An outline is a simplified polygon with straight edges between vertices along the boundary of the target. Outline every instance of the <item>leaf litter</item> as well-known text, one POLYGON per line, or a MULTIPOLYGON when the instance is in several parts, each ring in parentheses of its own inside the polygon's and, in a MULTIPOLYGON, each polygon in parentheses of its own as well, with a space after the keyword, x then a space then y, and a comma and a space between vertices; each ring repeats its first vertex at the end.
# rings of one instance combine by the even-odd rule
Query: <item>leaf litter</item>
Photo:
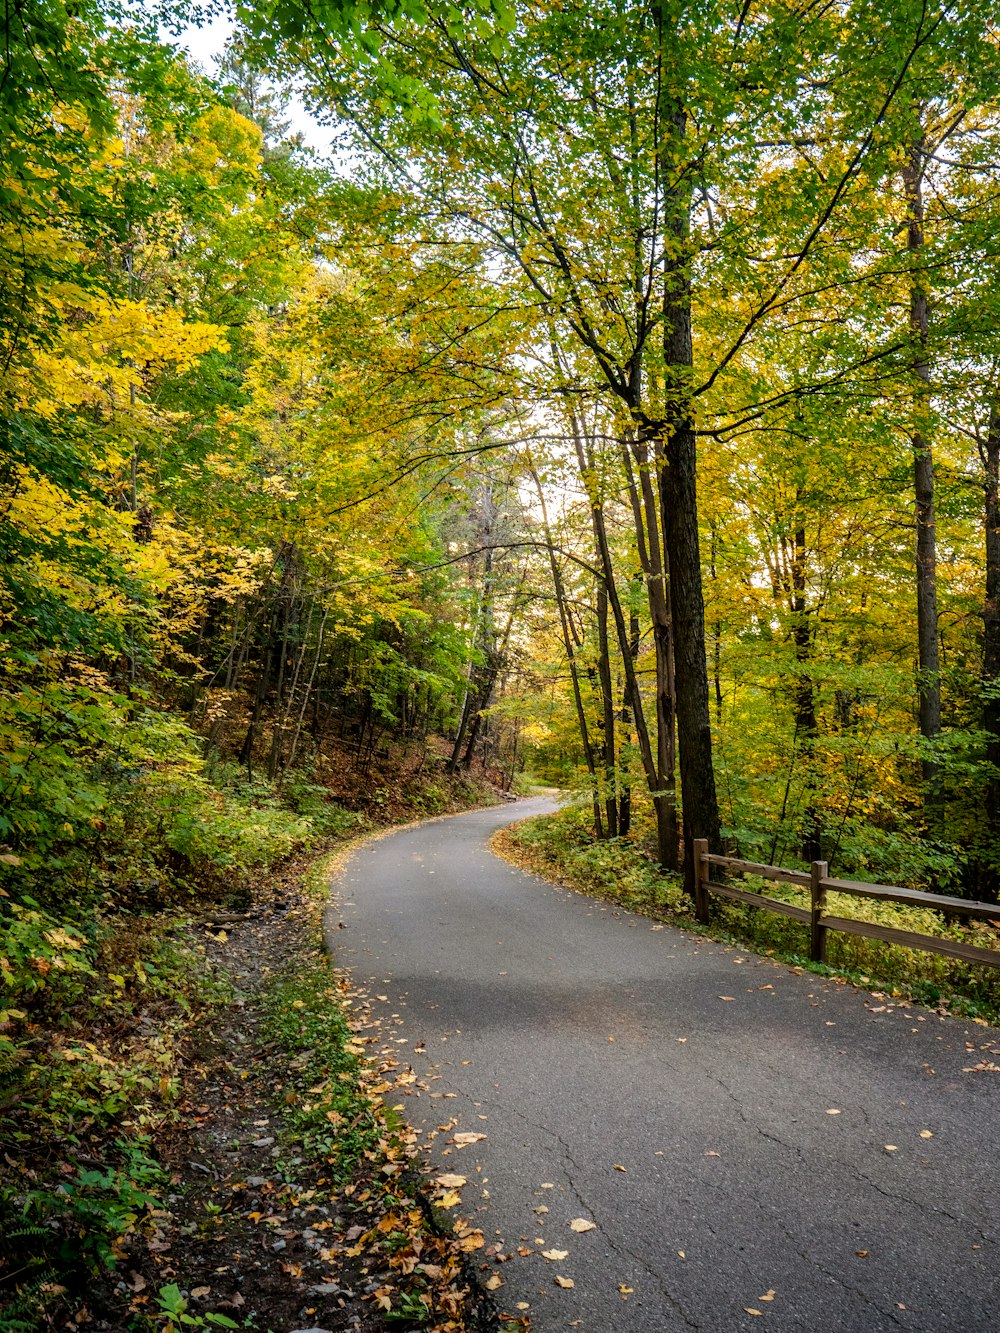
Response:
MULTIPOLYGON (((386 1116, 386 1094, 409 1095, 418 1079, 412 1069, 377 1051, 377 1027, 365 1000, 316 950, 316 906, 302 885, 308 862, 300 861, 271 881, 245 918, 224 936, 202 930, 206 967, 233 986, 233 1000, 210 1012, 203 1030, 194 1025, 176 1124, 159 1130, 159 1147, 174 1193, 122 1239, 118 1272, 97 1284, 79 1333, 119 1333, 125 1300, 129 1322, 157 1315, 156 1294, 171 1285, 186 1290, 190 1322, 213 1323, 212 1314, 236 1321, 265 1319, 273 1327, 318 1327, 376 1333, 397 1327, 405 1309, 425 1309, 419 1325, 428 1333, 459 1333, 480 1323, 481 1290, 495 1291, 503 1284, 497 1273, 480 1282, 476 1273, 486 1241, 481 1231, 465 1222, 440 1223, 434 1210, 458 1205, 467 1177, 449 1172, 429 1181, 420 1177, 417 1137, 396 1111, 386 1116), (327 972, 324 1002, 338 1008, 350 1004, 356 1016, 346 1050, 361 1063, 358 1074, 364 1115, 375 1123, 375 1138, 345 1178, 337 1166, 337 1143, 359 1127, 332 1107, 323 1120, 328 1125, 327 1152, 306 1153, 284 1127, 299 1109, 332 1094, 329 1081, 308 1076, 310 1051, 290 1052, 266 1030, 263 996, 280 971, 300 968, 313 957, 327 972)), ((455 1134, 456 1148, 485 1139, 482 1134, 455 1134)), ((309 1004, 291 1001, 288 1014, 305 1015, 309 1004)), ((528 1315, 510 1321, 508 1328, 528 1329, 528 1315)))

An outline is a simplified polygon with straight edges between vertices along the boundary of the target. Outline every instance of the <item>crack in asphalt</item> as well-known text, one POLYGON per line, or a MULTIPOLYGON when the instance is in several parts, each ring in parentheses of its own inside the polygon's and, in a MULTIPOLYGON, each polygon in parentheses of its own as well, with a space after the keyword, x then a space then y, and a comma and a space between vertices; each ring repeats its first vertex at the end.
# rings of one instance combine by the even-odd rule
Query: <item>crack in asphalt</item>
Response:
MULTIPOLYGON (((595 1217, 597 1212, 587 1200, 566 1164, 570 1164, 575 1172, 581 1169, 567 1140, 557 1131, 533 1120, 518 1107, 508 1104, 503 1104, 500 1112, 513 1115, 531 1128, 554 1139, 562 1148, 564 1160, 562 1173, 581 1211, 595 1217)), ((596 1229, 609 1249, 616 1255, 628 1257, 636 1263, 653 1279, 663 1296, 688 1327, 700 1331, 702 1327, 667 1286, 663 1275, 654 1268, 641 1254, 616 1241, 598 1221, 596 1229)), ((488 1106, 492 1103, 480 1101, 481 1105, 488 1106)))
POLYGON ((967 1218, 955 1215, 939 1205, 927 1205, 904 1195, 883 1188, 879 1183, 863 1173, 857 1172, 856 1178, 868 1185, 883 1197, 894 1201, 906 1203, 918 1212, 923 1212, 930 1206, 930 1210, 940 1216, 944 1217, 960 1226, 965 1226, 977 1235, 985 1244, 994 1244, 994 1238, 987 1234, 978 1224, 967 1218))

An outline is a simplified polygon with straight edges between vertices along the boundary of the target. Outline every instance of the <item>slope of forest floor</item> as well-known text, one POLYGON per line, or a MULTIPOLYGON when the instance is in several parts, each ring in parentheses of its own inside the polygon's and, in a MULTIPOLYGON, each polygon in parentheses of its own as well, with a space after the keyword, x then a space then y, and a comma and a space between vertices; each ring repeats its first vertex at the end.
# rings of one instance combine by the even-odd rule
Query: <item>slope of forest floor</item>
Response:
MULTIPOLYGON (((446 1333, 496 1326, 470 1269, 485 1241, 453 1216, 447 1190, 422 1177, 416 1137, 385 1094, 397 1091, 402 1111, 411 1075, 381 1054, 350 986, 323 951, 320 918, 332 872, 356 839, 317 858, 317 846, 261 873, 237 904, 201 902, 193 913, 138 919, 124 929, 146 981, 159 970, 160 983, 134 997, 131 982, 47 1023, 30 1023, 13 1047, 12 1083, 26 1094, 13 1104, 5 1096, 3 1146, 6 1163, 0 1223, 0 1333, 58 1329, 73 1333, 177 1333, 186 1328, 239 1328, 261 1332, 434 1329, 446 1333)), ((364 803, 352 831, 499 799, 486 784, 429 776, 404 794, 385 785, 372 811, 364 803)))
POLYGON ((220 1313, 240 1328, 282 1333, 299 1328, 370 1333, 386 1328, 458 1330, 482 1326, 471 1294, 461 1236, 439 1225, 413 1159, 415 1140, 401 1118, 384 1112, 381 1100, 388 1080, 408 1073, 376 1066, 362 1055, 364 1040, 343 1016, 351 989, 320 950, 317 908, 333 858, 323 858, 317 872, 295 863, 260 893, 243 921, 204 930, 206 962, 231 988, 228 1000, 196 1025, 190 1036, 180 1119, 157 1146, 171 1183, 165 1206, 129 1236, 116 1271, 100 1287, 85 1319, 76 1326, 102 1332, 141 1326, 145 1315, 161 1325, 212 1326, 220 1313))

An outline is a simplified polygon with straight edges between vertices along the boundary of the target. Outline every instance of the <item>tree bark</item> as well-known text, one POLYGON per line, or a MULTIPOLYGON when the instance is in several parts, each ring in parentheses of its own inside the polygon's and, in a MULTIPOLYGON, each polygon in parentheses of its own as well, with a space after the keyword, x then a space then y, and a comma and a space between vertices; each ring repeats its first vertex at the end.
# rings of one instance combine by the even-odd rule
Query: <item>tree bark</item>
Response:
POLYGON ((649 443, 639 432, 625 443, 623 452, 640 562, 644 574, 655 649, 657 748, 656 755, 658 816, 663 826, 658 832, 659 860, 666 869, 676 870, 678 865, 678 824, 676 794, 675 689, 674 657, 669 585, 655 490, 649 456, 649 443))
POLYGON ((608 595, 606 583, 601 580, 597 592, 599 652, 598 671, 601 688, 604 786, 604 803, 609 837, 617 837, 619 833, 616 782, 615 714, 608 628, 608 595))
POLYGON ((807 597, 806 568, 806 531, 801 521, 796 527, 794 538, 794 552, 791 566, 792 630, 797 671, 795 685, 795 733, 799 740, 803 761, 804 810, 801 831, 801 856, 808 862, 821 859, 821 830, 816 795, 815 752, 818 729, 814 682, 811 673, 813 649, 813 633, 807 597))
MULTIPOLYGON (((982 711, 983 730, 987 733, 986 758, 994 771, 987 780, 986 799, 987 828, 995 831, 1000 824, 1000 386, 992 401, 987 440, 983 451, 986 584, 984 611, 984 642, 982 680, 985 688, 982 711)), ((983 873, 983 896, 995 901, 1000 891, 1000 867, 985 867, 983 873)))
POLYGON ((692 395, 693 358, 689 235, 691 200, 691 173, 680 166, 687 114, 675 102, 666 118, 668 139, 661 150, 665 187, 664 329, 665 417, 662 430, 663 465, 660 476, 660 503, 670 586, 676 680, 677 732, 681 784, 685 887, 693 897, 695 886, 693 840, 706 838, 712 851, 720 851, 720 823, 713 765, 703 594, 698 526, 696 471, 697 464, 692 395))
POLYGON ((932 750, 941 730, 941 706, 936 571, 933 450, 929 422, 931 376, 927 349, 929 328, 927 278, 921 267, 925 241, 924 232, 923 176, 925 145, 921 142, 911 147, 902 173, 908 213, 907 246, 911 259, 909 324, 913 347, 912 369, 915 379, 914 427, 911 437, 915 502, 915 549, 918 656, 917 698, 919 732, 926 746, 922 761, 925 818, 929 829, 939 825, 942 812, 940 769, 932 750))
POLYGON ((572 622, 570 618, 562 572, 557 561, 543 488, 537 471, 532 463, 529 470, 536 488, 542 515, 543 527, 560 624, 561 635, 571 679, 576 715, 586 764, 591 782, 592 800, 596 837, 602 841, 605 833, 597 779, 596 760, 581 689, 572 622))

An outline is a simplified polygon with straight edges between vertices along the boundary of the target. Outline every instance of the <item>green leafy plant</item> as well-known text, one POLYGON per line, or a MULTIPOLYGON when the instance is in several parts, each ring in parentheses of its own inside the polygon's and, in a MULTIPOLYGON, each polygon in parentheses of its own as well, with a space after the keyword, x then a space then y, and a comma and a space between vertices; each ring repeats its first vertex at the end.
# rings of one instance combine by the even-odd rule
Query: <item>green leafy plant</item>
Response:
POLYGON ((189 1301, 184 1297, 178 1285, 173 1283, 160 1288, 156 1297, 157 1303, 160 1308, 155 1318, 163 1324, 163 1333, 178 1333, 181 1328, 216 1328, 237 1329, 241 1326, 225 1315, 210 1312, 203 1315, 189 1313, 189 1301))

